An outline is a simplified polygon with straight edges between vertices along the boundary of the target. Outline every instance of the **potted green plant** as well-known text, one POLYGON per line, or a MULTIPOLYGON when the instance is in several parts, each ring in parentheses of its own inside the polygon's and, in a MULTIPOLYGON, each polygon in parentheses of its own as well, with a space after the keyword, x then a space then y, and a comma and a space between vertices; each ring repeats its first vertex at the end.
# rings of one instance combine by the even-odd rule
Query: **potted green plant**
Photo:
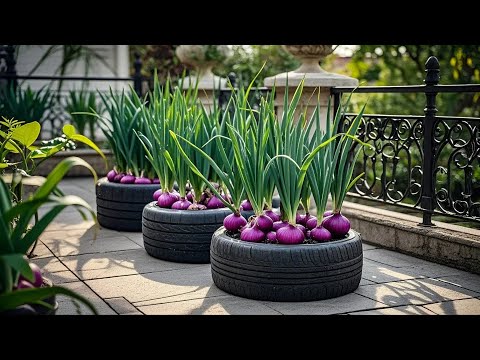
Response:
POLYGON ((95 214, 88 204, 82 199, 76 196, 66 196, 59 194, 57 187, 58 184, 71 167, 80 165, 89 168, 96 178, 94 171, 89 164, 79 158, 72 157, 62 161, 50 174, 46 179, 38 177, 27 177, 24 181, 29 184, 40 185, 33 195, 26 200, 19 202, 11 198, 11 192, 2 178, 0 178, 0 308, 0 315, 55 314, 58 307, 55 296, 59 294, 71 297, 84 303, 96 315, 96 309, 87 299, 66 288, 52 285, 51 281, 43 277, 40 269, 33 264, 28 262, 26 254, 31 246, 36 242, 43 231, 63 209, 69 206, 86 209, 95 220, 95 214), (37 218, 33 226, 29 225, 32 219, 43 205, 49 205, 48 209, 43 216, 37 218))
MULTIPOLYGON (((262 101, 258 110, 256 125, 250 127, 245 135, 230 126, 229 139, 232 143, 235 151, 234 159, 239 171, 236 176, 240 177, 255 210, 255 214, 246 226, 235 226, 226 218, 223 227, 217 230, 212 238, 211 251, 212 277, 217 287, 232 294, 253 299, 276 301, 308 301, 340 296, 356 290, 360 282, 363 262, 360 234, 342 225, 327 238, 316 235, 326 229, 313 225, 311 230, 298 223, 307 220, 298 215, 300 204, 308 211, 308 199, 312 193, 316 201, 322 222, 327 222, 330 217, 322 218, 329 192, 342 198, 351 184, 351 163, 347 160, 353 141, 361 143, 355 136, 362 114, 358 115, 346 132, 338 133, 338 125, 342 109, 337 113, 333 122, 328 114, 329 125, 325 131, 321 131, 318 106, 311 119, 307 119, 304 112, 297 118, 296 110, 303 86, 302 82, 289 102, 287 93, 284 99, 284 111, 281 120, 275 114, 272 100, 262 101), (266 220, 266 213, 261 214, 262 192, 267 186, 269 177, 273 180, 281 198, 280 221, 266 220)), ((243 109, 249 105, 241 102, 234 106, 243 109)))
POLYGON ((110 89, 109 95, 99 93, 106 110, 107 116, 95 112, 87 114, 94 114, 99 120, 103 131, 113 155, 115 164, 113 169, 109 171, 106 177, 99 180, 96 186, 97 208, 97 214, 100 225, 111 229, 123 231, 141 231, 142 225, 142 212, 145 205, 151 201, 155 191, 159 189, 159 179, 154 177, 154 171, 146 157, 146 153, 135 132, 144 132, 145 121, 142 115, 146 103, 131 88, 128 94, 123 91, 120 95, 116 94, 110 89))
MULTIPOLYGON (((42 121, 47 110, 51 109, 54 99, 53 94, 48 87, 44 87, 37 91, 33 90, 28 86, 26 89, 22 89, 20 86, 16 88, 12 85, 0 88, 1 115, 7 118, 15 118, 27 123, 35 121, 42 121)), ((0 125, 0 130, 6 130, 1 127, 0 125)))
POLYGON ((204 151, 211 155, 214 150, 214 145, 210 140, 219 132, 218 121, 219 111, 215 108, 210 114, 197 101, 196 88, 190 87, 186 90, 182 90, 182 83, 171 92, 168 82, 162 89, 157 81, 150 97, 150 106, 143 110, 147 125, 144 132, 137 134, 144 146, 148 158, 161 181, 162 189, 158 192, 156 201, 147 204, 143 211, 143 223, 142 230, 145 248, 150 255, 164 260, 192 263, 209 263, 210 240, 214 231, 221 225, 223 220, 231 211, 223 205, 231 200, 221 179, 213 179, 209 163, 203 157, 188 150, 182 154, 182 149, 176 146, 169 132, 181 134, 194 143, 202 146, 204 151), (206 179, 216 181, 214 194, 207 189, 205 183, 206 179), (193 161, 196 165, 196 172, 192 172, 189 163, 193 161), (178 192, 173 190, 174 183, 178 183, 178 192))

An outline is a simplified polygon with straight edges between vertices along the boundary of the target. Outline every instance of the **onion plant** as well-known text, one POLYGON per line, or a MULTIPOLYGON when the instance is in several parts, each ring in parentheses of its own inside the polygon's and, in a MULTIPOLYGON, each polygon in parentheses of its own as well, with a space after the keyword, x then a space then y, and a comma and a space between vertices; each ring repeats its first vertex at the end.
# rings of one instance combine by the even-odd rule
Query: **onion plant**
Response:
MULTIPOLYGON (((218 115, 215 107, 213 112, 210 116, 214 124, 211 138, 204 144, 198 146, 183 136, 176 134, 171 130, 170 133, 184 159, 189 165, 192 172, 198 176, 209 188, 222 203, 234 213, 227 216, 223 222, 228 231, 234 232, 245 225, 247 221, 240 215, 241 207, 241 203, 245 195, 243 184, 241 178, 237 175, 239 171, 236 162, 231 160, 235 157, 232 142, 227 135, 227 123, 231 124, 230 116, 229 112, 224 112, 221 119, 218 115), (222 196, 218 188, 210 179, 214 178, 212 174, 215 174, 219 183, 226 188, 228 192, 228 196, 222 196), (209 179, 205 171, 200 170, 204 160, 207 162, 211 170, 209 179), (208 148, 211 144, 214 150, 209 155, 208 148)), ((233 103, 233 98, 230 98, 229 104, 233 103)))
MULTIPOLYGON (((321 149, 313 160, 311 165, 307 172, 308 181, 316 204, 317 217, 306 220, 305 226, 311 230, 311 239, 322 242, 331 240, 332 236, 337 237, 343 237, 350 229, 349 221, 342 216, 338 219, 337 215, 324 223, 324 215, 332 215, 325 212, 329 194, 331 194, 334 202, 334 213, 339 214, 346 193, 363 174, 352 180, 351 179, 355 160, 351 161, 349 155, 354 141, 358 142, 364 146, 370 146, 353 137, 356 133, 364 111, 365 105, 352 122, 344 135, 338 140, 321 149)), ((342 117, 343 109, 347 107, 351 97, 350 95, 345 106, 340 105, 332 123, 331 119, 330 102, 327 109, 326 129, 321 131, 320 126, 319 106, 317 106, 313 115, 317 130, 311 139, 310 146, 312 147, 338 134, 340 122, 342 117)), ((355 159, 361 149, 360 145, 355 155, 355 159)))
MULTIPOLYGON (((189 87, 186 91, 182 90, 182 82, 171 92, 169 80, 162 90, 157 79, 155 80, 153 92, 150 96, 150 106, 142 111, 147 125, 144 132, 137 132, 137 135, 144 147, 147 157, 161 181, 162 189, 157 199, 157 204, 162 207, 184 210, 188 209, 195 210, 210 208, 223 207, 220 197, 201 199, 205 189, 205 179, 208 179, 210 172, 210 165, 204 158, 187 149, 187 153, 175 144, 175 140, 169 133, 178 134, 193 143, 201 146, 209 140, 214 131, 213 118, 218 114, 210 115, 197 103, 197 87, 189 87), (190 165, 191 159, 194 160, 202 177, 193 172, 190 165), (174 182, 178 183, 179 196, 172 191, 174 182), (187 186, 193 188, 193 193, 187 194, 187 186), (187 200, 187 195, 191 196, 187 200), (201 204, 202 199, 205 204, 201 204)), ((213 146, 209 145, 206 150, 209 152, 213 150, 213 146)))
POLYGON ((136 136, 135 131, 143 131, 145 126, 144 117, 142 117, 142 111, 145 106, 145 101, 142 99, 130 88, 130 93, 126 94, 124 90, 117 96, 110 87, 109 96, 99 92, 100 97, 106 109, 108 117, 102 115, 95 111, 92 113, 76 113, 79 114, 94 114, 100 121, 102 131, 106 137, 114 156, 115 162, 114 169, 107 174, 108 181, 125 183, 148 184, 152 183, 153 172, 150 164, 145 157, 145 152, 143 146, 136 136))
POLYGON ((33 90, 28 86, 25 90, 20 87, 15 88, 12 84, 1 89, 0 90, 1 115, 7 118, 14 118, 27 123, 35 121, 42 122, 45 112, 52 107, 54 98, 52 93, 48 87, 43 87, 38 91, 33 90))
POLYGON ((79 131, 79 133, 84 135, 88 127, 90 134, 90 138, 95 142, 95 127, 97 118, 93 115, 87 113, 94 111, 94 112, 101 115, 104 110, 102 105, 97 100, 95 92, 89 92, 84 89, 80 90, 81 91, 73 90, 69 91, 65 109, 70 115, 71 121, 79 131))

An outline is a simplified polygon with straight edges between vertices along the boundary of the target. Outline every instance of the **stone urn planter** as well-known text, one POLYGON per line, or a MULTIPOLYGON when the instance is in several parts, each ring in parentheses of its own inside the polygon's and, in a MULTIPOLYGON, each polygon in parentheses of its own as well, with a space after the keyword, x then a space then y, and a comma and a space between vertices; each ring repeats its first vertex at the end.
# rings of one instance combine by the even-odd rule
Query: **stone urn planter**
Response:
POLYGON ((160 188, 160 184, 125 184, 110 182, 104 177, 97 182, 96 187, 97 217, 100 225, 106 228, 116 230, 138 232, 142 231, 142 213, 145 206, 152 201, 154 192, 160 188))
POLYGON ((259 300, 287 302, 314 301, 342 296, 352 292, 358 288, 361 278, 363 263, 363 257, 361 235, 351 229, 347 236, 343 239, 323 243, 291 245, 285 245, 247 242, 230 237, 222 227, 213 234, 211 245, 211 268, 213 281, 217 287, 231 294, 251 299, 259 300))
POLYGON ((181 62, 195 69, 195 74, 187 78, 184 86, 189 86, 190 82, 193 86, 198 76, 198 89, 214 89, 224 88, 226 85, 226 79, 220 77, 213 74, 212 68, 222 62, 229 56, 230 52, 229 48, 224 45, 180 45, 176 50, 176 54, 181 62))
POLYGON ((281 46, 299 60, 302 62, 301 66, 292 72, 299 73, 313 73, 326 72, 320 67, 319 62, 334 51, 332 45, 283 45, 281 46))

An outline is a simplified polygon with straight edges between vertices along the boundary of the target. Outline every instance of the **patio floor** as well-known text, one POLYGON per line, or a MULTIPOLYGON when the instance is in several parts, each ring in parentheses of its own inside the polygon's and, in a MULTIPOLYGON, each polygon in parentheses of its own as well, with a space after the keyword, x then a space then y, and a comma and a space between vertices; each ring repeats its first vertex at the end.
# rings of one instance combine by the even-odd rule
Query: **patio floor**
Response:
MULTIPOLYGON (((300 303, 280 303, 250 300, 230 295, 217 288, 212 282, 209 264, 197 265, 167 262, 150 257, 143 248, 142 234, 99 229, 93 241, 95 229, 91 220, 84 222, 76 210, 67 208, 45 231, 37 248, 33 261, 43 268, 44 274, 56 284, 75 290, 92 301, 100 314, 140 315, 167 314, 261 314, 270 315, 293 314, 348 314, 352 315, 377 314, 422 314, 426 315, 445 314, 480 314, 480 276, 391 251, 364 244, 364 267, 360 287, 353 293, 339 298, 321 301, 300 303)), ((64 179, 61 187, 66 193, 80 196, 96 209, 93 178, 64 179)), ((60 306, 57 314, 87 314, 91 313, 83 305, 78 309, 70 299, 58 296, 60 306)))

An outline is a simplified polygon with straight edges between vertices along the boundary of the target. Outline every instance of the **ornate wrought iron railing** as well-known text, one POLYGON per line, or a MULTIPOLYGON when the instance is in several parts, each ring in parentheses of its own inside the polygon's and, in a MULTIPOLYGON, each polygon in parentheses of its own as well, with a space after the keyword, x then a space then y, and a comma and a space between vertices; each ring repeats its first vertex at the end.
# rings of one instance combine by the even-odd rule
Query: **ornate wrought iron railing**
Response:
MULTIPOLYGON (((339 87, 332 89, 334 107, 338 110, 342 94, 347 92, 364 93, 423 93, 427 99, 423 116, 391 115, 368 114, 363 116, 358 136, 364 141, 372 145, 376 150, 363 148, 356 165, 356 174, 366 173, 356 184, 349 195, 362 197, 397 205, 417 208, 423 211, 423 225, 432 226, 431 218, 434 213, 480 221, 480 118, 437 116, 436 99, 438 93, 480 93, 480 85, 473 84, 457 85, 439 85, 439 63, 435 57, 430 57, 426 63, 426 74, 425 85, 409 86, 362 87, 356 88, 339 87)), ((357 114, 348 113, 343 115, 341 126, 346 127, 357 114)))

